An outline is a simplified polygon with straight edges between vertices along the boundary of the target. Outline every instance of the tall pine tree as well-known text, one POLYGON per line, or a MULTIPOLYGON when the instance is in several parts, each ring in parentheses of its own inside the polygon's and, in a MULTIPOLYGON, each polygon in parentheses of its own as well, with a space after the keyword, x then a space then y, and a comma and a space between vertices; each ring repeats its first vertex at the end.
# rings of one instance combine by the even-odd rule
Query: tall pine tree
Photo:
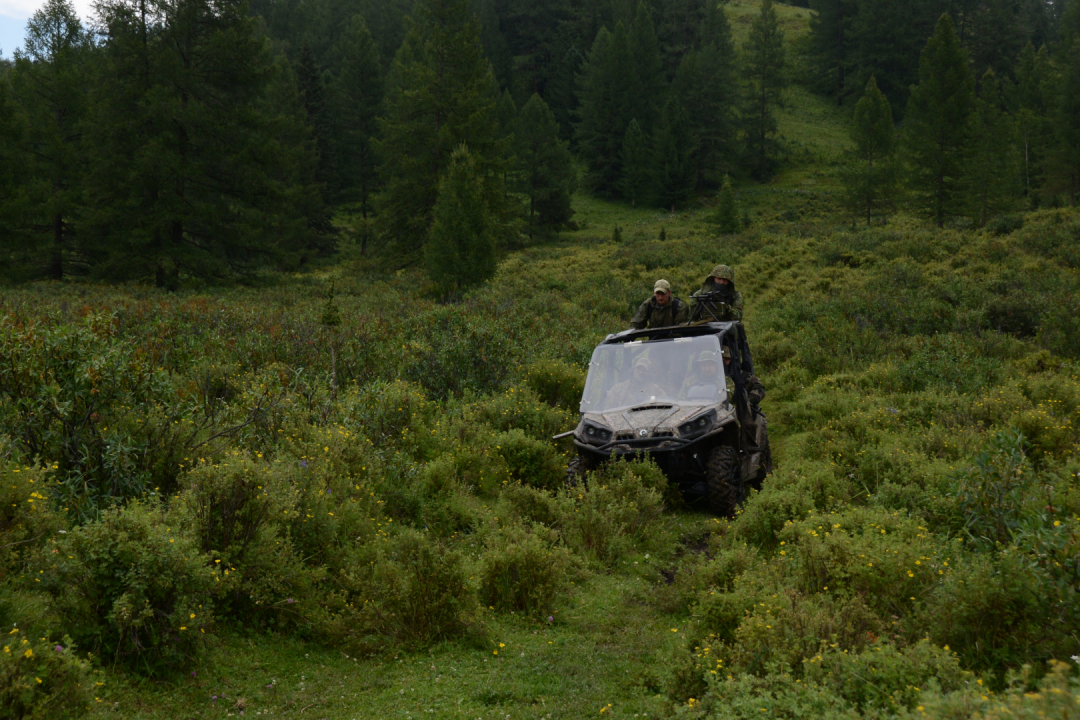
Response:
POLYGON ((864 216, 868 227, 871 223, 873 215, 892 208, 896 182, 896 168, 894 163, 895 131, 891 107, 887 99, 878 88, 875 80, 872 76, 867 84, 864 95, 855 106, 851 137, 855 145, 855 156, 852 164, 845 174, 844 181, 848 206, 855 217, 864 216))
POLYGON ((618 186, 620 194, 635 206, 648 198, 651 188, 651 157, 649 141, 636 119, 632 119, 624 136, 621 158, 622 164, 622 172, 618 186))
POLYGON ((1000 86, 992 69, 988 69, 982 79, 971 117, 971 143, 965 175, 969 206, 978 227, 984 227, 990 218, 1006 211, 1014 206, 1019 187, 1017 168, 1016 137, 1016 123, 1005 111, 1000 86))
POLYGON ((673 212, 683 207, 693 195, 696 177, 696 168, 693 160, 696 149, 696 139, 691 129, 688 115, 677 99, 671 99, 665 105, 660 123, 654 139, 653 156, 653 187, 655 200, 661 207, 668 208, 673 212))
POLYGON ((304 147, 282 142, 288 119, 263 101, 277 70, 266 41, 259 34, 243 0, 109 0, 97 6, 106 30, 103 71, 96 88, 90 140, 95 154, 89 191, 97 253, 97 272, 112 278, 155 278, 159 285, 174 287, 180 274, 209 278, 231 276, 269 262, 300 262, 305 253, 318 249, 312 228, 324 220, 304 147))
POLYGON ((973 102, 973 84, 966 53, 961 46, 950 17, 942 15, 933 34, 922 51, 919 69, 919 84, 911 89, 905 121, 904 142, 909 168, 908 179, 915 208, 930 216, 940 228, 948 216, 962 212, 961 183, 970 130, 969 120, 973 102))
POLYGON ((784 39, 777 15, 771 0, 762 0, 760 13, 752 21, 749 34, 744 44, 743 73, 746 79, 745 97, 742 118, 745 139, 749 161, 754 176, 760 180, 768 178, 772 174, 774 136, 777 130, 775 110, 781 101, 781 93, 786 85, 784 39))
POLYGON ((528 198, 526 218, 529 238, 533 237, 538 233, 558 228, 568 222, 572 216, 571 198, 576 186, 576 173, 567 143, 559 138, 559 129, 553 113, 541 97, 535 93, 519 113, 514 134, 514 147, 517 167, 515 188, 528 198))
POLYGON ((575 132, 579 152, 587 167, 587 182, 591 190, 603 196, 611 196, 615 192, 621 171, 620 153, 627 126, 634 117, 632 113, 634 78, 626 29, 620 22, 613 33, 602 27, 598 32, 588 57, 578 78, 579 120, 575 132))
POLYGON ((440 181, 428 241, 424 248, 424 259, 429 273, 434 280, 448 290, 456 291, 469 285, 481 283, 493 276, 496 268, 496 221, 486 201, 492 194, 484 188, 485 181, 492 177, 480 169, 465 145, 461 145, 452 153, 445 177, 440 181))
POLYGON ((17 53, 13 78, 17 97, 27 119, 26 201, 35 211, 28 228, 38 239, 39 251, 46 262, 48 277, 61 281, 65 276, 66 257, 71 252, 75 221, 78 210, 81 178, 85 161, 82 139, 83 124, 87 107, 87 85, 90 79, 92 43, 68 0, 49 0, 29 20, 23 49, 17 53))
POLYGON ((1050 111, 1053 106, 1052 96, 1055 90, 1052 80, 1053 72, 1048 51, 1044 45, 1037 53, 1030 42, 1021 53, 1014 70, 1015 82, 1009 85, 1006 94, 1006 102, 1011 114, 1017 121, 1017 138, 1020 161, 1020 173, 1023 191, 1031 202, 1038 198, 1033 192, 1040 186, 1046 159, 1053 141, 1050 111))
POLYGON ((735 164, 735 118, 732 110, 738 95, 735 80, 734 53, 730 29, 723 8, 719 6, 705 13, 704 24, 700 34, 700 47, 685 54, 673 81, 671 95, 680 99, 686 111, 696 145, 694 160, 696 177, 695 186, 699 191, 718 184, 724 171, 735 164))
POLYGON ((361 15, 355 15, 336 45, 336 64, 340 69, 333 86, 336 110, 334 151, 337 161, 339 191, 335 199, 351 206, 359 212, 361 217, 359 232, 362 255, 366 252, 369 236, 369 219, 373 211, 373 196, 378 187, 378 167, 375 146, 378 130, 378 117, 382 107, 384 88, 377 47, 361 15))
POLYGON ((497 110, 499 91, 480 44, 478 23, 470 12, 467 0, 419 0, 407 23, 408 31, 390 74, 379 147, 382 159, 381 172, 386 184, 376 202, 381 233, 407 261, 419 253, 428 236, 438 191, 439 179, 449 166, 450 157, 463 142, 467 142, 474 171, 484 178, 487 207, 498 219, 507 217, 505 194, 498 179, 502 177, 507 145, 499 130, 497 110))

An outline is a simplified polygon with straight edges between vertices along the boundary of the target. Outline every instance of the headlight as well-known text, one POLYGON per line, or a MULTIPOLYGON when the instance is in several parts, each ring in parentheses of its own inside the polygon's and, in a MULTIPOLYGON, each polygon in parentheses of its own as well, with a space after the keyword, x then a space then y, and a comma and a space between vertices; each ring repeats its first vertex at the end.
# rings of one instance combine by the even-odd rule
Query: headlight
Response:
POLYGON ((703 434, 710 430, 714 424, 716 419, 716 410, 710 410, 710 411, 688 421, 679 426, 679 433, 682 438, 692 437, 703 434))
POLYGON ((591 444, 602 445, 610 441, 613 433, 610 429, 605 428, 592 424, 586 423, 584 429, 585 441, 591 444))

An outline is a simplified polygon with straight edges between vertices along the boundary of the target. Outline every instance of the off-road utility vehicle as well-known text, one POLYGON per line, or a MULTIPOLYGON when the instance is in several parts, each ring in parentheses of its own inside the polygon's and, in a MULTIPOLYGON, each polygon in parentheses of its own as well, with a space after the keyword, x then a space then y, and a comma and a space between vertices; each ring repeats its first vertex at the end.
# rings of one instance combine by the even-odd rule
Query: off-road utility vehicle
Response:
POLYGON ((706 495, 713 511, 730 516, 749 488, 758 487, 772 466, 765 417, 748 399, 745 382, 753 372, 751 354, 741 322, 707 322, 686 326, 625 331, 608 336, 593 352, 580 408, 581 420, 572 434, 578 454, 568 466, 567 482, 573 484, 582 480, 583 473, 610 457, 649 454, 686 495, 706 495))

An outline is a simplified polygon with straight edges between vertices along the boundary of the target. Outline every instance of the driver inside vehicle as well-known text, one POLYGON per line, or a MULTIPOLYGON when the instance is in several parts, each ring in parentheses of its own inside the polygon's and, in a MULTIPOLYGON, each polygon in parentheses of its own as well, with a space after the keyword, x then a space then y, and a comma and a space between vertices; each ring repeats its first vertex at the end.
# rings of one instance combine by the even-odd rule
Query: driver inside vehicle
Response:
POLYGON ((666 396, 665 392, 652 378, 652 364, 648 358, 640 357, 633 362, 633 377, 612 387, 607 396, 604 406, 609 408, 631 406, 651 401, 657 398, 666 396))
POLYGON ((710 403, 716 401, 719 397, 722 380, 720 374, 718 353, 711 350, 702 350, 696 359, 693 370, 684 382, 680 394, 681 399, 710 403))

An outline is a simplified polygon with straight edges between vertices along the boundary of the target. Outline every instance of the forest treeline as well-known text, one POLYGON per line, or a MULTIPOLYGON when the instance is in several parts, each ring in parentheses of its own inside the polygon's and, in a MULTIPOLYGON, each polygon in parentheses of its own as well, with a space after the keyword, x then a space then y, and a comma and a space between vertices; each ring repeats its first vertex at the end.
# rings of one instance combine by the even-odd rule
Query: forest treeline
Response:
MULTIPOLYGON (((572 223, 571 195, 580 183, 596 196, 678 210, 725 187, 725 177, 764 182, 776 172, 783 156, 776 123, 785 85, 795 80, 852 108, 852 153, 842 172, 849 210, 869 223, 905 203, 942 225, 961 216, 981 226, 1012 211, 1048 202, 1075 202, 1080 176, 1080 0, 812 0, 809 35, 789 40, 770 1, 765 0, 738 43, 723 4, 708 0, 282 0, 104 0, 86 27, 66 0, 48 0, 28 23, 26 41, 12 62, 0 65, 0 240, 7 280, 86 276, 113 281, 151 281, 169 289, 188 281, 249 277, 263 268, 292 269, 354 241, 362 254, 381 253, 396 266, 425 261, 433 276, 453 287, 492 276, 497 249, 521 245, 572 223)), ((739 229, 738 213, 723 212, 725 232, 739 229)))

